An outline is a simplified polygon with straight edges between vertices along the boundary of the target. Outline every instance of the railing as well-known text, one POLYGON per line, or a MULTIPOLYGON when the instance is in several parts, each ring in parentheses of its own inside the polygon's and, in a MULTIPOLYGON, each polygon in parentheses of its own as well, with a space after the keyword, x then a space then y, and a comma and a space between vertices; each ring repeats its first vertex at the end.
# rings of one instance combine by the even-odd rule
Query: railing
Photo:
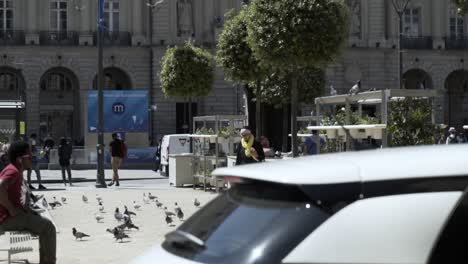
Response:
MULTIPOLYGON (((103 42, 105 46, 130 46, 131 44, 131 34, 130 32, 120 31, 107 31, 103 32, 104 36, 103 35, 104 42, 103 42)), ((96 46, 97 44, 97 32, 95 32, 93 36, 93 42, 96 46)))
POLYGON ((42 31, 39 33, 39 37, 40 45, 78 45, 79 43, 79 34, 75 31, 42 31))
POLYGON ((446 37, 445 40, 445 48, 449 50, 459 50, 468 49, 468 37, 446 37))
POLYGON ((24 45, 25 43, 25 35, 24 31, 18 30, 1 30, 0 33, 0 45, 24 45))
POLYGON ((433 47, 433 42, 432 37, 416 37, 402 36, 401 43, 402 48, 405 49, 432 49, 433 47))

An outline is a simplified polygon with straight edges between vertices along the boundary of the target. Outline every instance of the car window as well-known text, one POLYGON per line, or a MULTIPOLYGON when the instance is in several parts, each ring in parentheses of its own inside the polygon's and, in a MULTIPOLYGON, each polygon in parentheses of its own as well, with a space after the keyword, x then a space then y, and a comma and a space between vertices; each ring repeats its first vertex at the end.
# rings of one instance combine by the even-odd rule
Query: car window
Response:
POLYGON ((170 239, 170 234, 163 244, 163 248, 172 253, 188 259, 205 263, 242 263, 246 264, 253 263, 278 263, 298 244, 309 234, 330 217, 330 211, 316 203, 312 203, 308 197, 299 187, 261 182, 252 182, 248 184, 237 184, 199 211, 178 229, 184 233, 192 235, 203 241, 204 247, 181 243, 178 239, 170 239))
POLYGON ((468 263, 468 192, 466 189, 465 192, 443 229, 432 251, 430 259, 428 263, 433 264, 458 263, 468 263))

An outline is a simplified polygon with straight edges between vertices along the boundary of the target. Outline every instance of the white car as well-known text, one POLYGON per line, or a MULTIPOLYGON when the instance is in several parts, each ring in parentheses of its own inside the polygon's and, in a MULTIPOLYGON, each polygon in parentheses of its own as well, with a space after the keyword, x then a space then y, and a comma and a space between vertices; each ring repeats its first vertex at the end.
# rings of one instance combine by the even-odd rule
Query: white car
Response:
POLYGON ((199 263, 266 264, 283 263, 287 264, 310 263, 364 263, 369 264, 406 263, 468 263, 468 198, 466 188, 468 184, 468 145, 440 146, 401 148, 314 156, 283 161, 218 169, 212 175, 224 177, 232 183, 232 187, 197 212, 175 231, 167 234, 164 242, 151 249, 131 263, 199 263))

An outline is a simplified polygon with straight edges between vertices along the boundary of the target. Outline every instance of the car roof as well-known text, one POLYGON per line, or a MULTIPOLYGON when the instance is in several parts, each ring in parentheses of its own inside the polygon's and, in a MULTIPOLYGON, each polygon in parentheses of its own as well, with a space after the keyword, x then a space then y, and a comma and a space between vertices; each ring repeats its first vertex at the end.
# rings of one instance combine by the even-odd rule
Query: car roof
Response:
POLYGON ((287 184, 312 185, 360 182, 361 183, 368 182, 437 177, 449 177, 468 176, 468 143, 458 145, 443 145, 416 147, 393 148, 354 152, 349 152, 333 154, 325 154, 278 161, 264 162, 251 165, 246 165, 217 169, 211 174, 215 176, 231 176, 287 184))
POLYGON ((397 195, 366 199, 360 200, 351 204, 335 214, 307 237, 284 259, 282 263, 423 263, 427 263, 432 249, 442 229, 453 209, 462 195, 462 192, 439 192, 433 193, 397 195))

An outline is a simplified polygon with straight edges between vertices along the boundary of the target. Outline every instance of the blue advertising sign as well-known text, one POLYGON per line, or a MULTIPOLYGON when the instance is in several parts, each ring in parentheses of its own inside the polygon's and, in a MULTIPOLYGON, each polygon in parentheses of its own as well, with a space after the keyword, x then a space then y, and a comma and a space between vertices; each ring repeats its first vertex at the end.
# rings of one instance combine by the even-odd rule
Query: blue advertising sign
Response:
MULTIPOLYGON (((147 91, 108 91, 110 90, 104 92, 103 104, 104 114, 104 132, 108 133, 117 132, 125 132, 129 133, 134 132, 148 132, 148 95, 147 91)), ((92 133, 97 132, 98 108, 98 91, 88 91, 88 131, 92 133)))

